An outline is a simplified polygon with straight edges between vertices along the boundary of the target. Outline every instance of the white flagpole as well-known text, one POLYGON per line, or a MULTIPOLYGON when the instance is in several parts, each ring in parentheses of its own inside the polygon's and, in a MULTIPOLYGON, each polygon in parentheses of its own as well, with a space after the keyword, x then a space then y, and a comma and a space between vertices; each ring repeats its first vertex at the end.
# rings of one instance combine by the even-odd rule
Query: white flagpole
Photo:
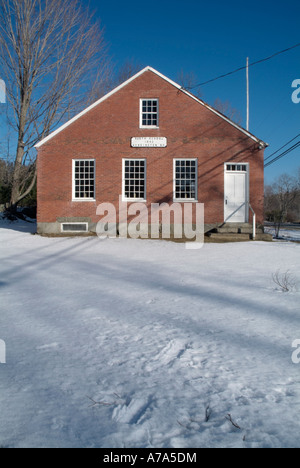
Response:
POLYGON ((246 126, 246 130, 249 131, 249 59, 247 56, 246 67, 246 74, 247 92, 247 113, 246 126))

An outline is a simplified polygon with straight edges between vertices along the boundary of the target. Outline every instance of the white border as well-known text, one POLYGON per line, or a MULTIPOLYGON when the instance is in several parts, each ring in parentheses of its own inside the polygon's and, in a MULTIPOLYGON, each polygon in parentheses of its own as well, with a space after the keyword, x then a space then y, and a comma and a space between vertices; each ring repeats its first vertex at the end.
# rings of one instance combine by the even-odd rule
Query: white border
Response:
POLYGON ((178 84, 173 81, 151 67, 147 66, 142 70, 132 77, 117 87, 81 112, 75 116, 56 130, 43 139, 35 145, 35 148, 39 148, 51 139, 85 114, 117 92, 121 89, 144 73, 148 71, 152 72, 166 81, 175 87, 179 90, 187 95, 220 117, 234 127, 249 137, 257 143, 261 144, 261 149, 266 147, 268 144, 259 139, 249 132, 233 122, 221 113, 210 106, 189 92, 184 89, 178 84))

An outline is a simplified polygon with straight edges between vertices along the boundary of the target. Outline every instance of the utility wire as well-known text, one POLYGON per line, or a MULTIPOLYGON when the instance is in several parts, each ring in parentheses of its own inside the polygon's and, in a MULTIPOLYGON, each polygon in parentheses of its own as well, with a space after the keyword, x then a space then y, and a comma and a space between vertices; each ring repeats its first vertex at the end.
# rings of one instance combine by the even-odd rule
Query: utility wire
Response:
MULTIPOLYGON (((197 85, 190 87, 185 88, 188 89, 193 89, 202 86, 228 76, 234 74, 247 68, 247 64, 246 66, 240 67, 232 71, 214 78, 201 83, 197 85)), ((290 47, 277 52, 269 56, 251 63, 248 65, 249 67, 269 60, 279 55, 287 52, 291 50, 300 46, 300 42, 290 47)))
MULTIPOLYGON (((277 52, 271 55, 259 60, 253 62, 245 66, 240 67, 232 71, 214 78, 198 84, 185 89, 193 89, 207 84, 218 80, 225 77, 229 76, 238 72, 244 70, 248 67, 250 67, 269 60, 277 56, 287 52, 296 48, 300 46, 300 43, 297 44, 277 52)), ((288 154, 300 146, 300 141, 299 141, 293 145, 289 148, 268 162, 264 164, 265 168, 269 166, 280 159, 288 154)), ((298 134, 281 147, 266 158, 265 162, 267 161, 290 143, 300 136, 300 134, 298 134)))
POLYGON ((269 155, 265 160, 265 162, 270 159, 270 158, 276 154, 282 149, 288 145, 290 143, 300 136, 300 133, 286 143, 277 150, 269 155))
POLYGON ((265 168, 269 166, 277 161, 300 146, 300 141, 299 141, 296 143, 291 147, 286 150, 282 153, 277 156, 268 162, 264 165, 265 168))

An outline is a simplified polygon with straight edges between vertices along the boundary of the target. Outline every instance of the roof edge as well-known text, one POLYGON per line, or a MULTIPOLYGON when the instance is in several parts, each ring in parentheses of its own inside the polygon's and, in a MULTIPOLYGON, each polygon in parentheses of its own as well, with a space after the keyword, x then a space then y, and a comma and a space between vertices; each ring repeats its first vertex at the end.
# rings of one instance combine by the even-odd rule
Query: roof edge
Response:
POLYGON ((91 110, 99 104, 117 92, 146 71, 147 71, 152 67, 148 67, 148 66, 143 69, 127 80, 116 87, 108 93, 83 110, 68 121, 52 132, 46 137, 44 138, 33 147, 38 148, 44 144, 81 117, 91 110))
POLYGON ((127 80, 119 85, 111 91, 79 113, 57 129, 49 134, 49 135, 37 143, 34 147, 39 148, 70 125, 95 107, 99 104, 104 101, 111 96, 116 93, 121 89, 144 73, 148 71, 152 72, 166 81, 188 96, 194 100, 199 103, 234 127, 259 144, 260 149, 266 148, 269 145, 239 125, 234 122, 223 114, 215 109, 211 106, 195 96, 177 83, 170 79, 153 68, 149 66, 147 66, 127 80))
POLYGON ((265 148, 265 147, 270 146, 262 140, 258 138, 250 132, 234 122, 223 114, 215 109, 211 106, 185 89, 177 83, 167 77, 156 70, 149 66, 148 65, 147 70, 151 71, 162 78, 193 99, 226 121, 240 131, 245 134, 256 142, 261 146, 265 148))

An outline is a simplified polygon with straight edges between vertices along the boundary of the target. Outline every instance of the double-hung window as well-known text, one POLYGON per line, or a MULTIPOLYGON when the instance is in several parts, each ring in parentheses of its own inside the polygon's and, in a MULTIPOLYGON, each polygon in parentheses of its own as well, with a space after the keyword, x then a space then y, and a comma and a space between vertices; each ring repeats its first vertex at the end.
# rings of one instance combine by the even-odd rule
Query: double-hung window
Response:
POLYGON ((146 197, 146 159, 123 159, 123 200, 145 201, 146 197))
POLYGON ((174 159, 174 201, 197 201, 197 159, 174 159))
POLYGON ((159 103, 158 99, 141 99, 140 102, 140 126, 141 128, 145 127, 149 128, 158 128, 159 124, 159 103))
POLYGON ((95 160, 91 159, 81 159, 79 160, 73 160, 73 200, 79 201, 82 200, 86 201, 95 199, 95 160))

